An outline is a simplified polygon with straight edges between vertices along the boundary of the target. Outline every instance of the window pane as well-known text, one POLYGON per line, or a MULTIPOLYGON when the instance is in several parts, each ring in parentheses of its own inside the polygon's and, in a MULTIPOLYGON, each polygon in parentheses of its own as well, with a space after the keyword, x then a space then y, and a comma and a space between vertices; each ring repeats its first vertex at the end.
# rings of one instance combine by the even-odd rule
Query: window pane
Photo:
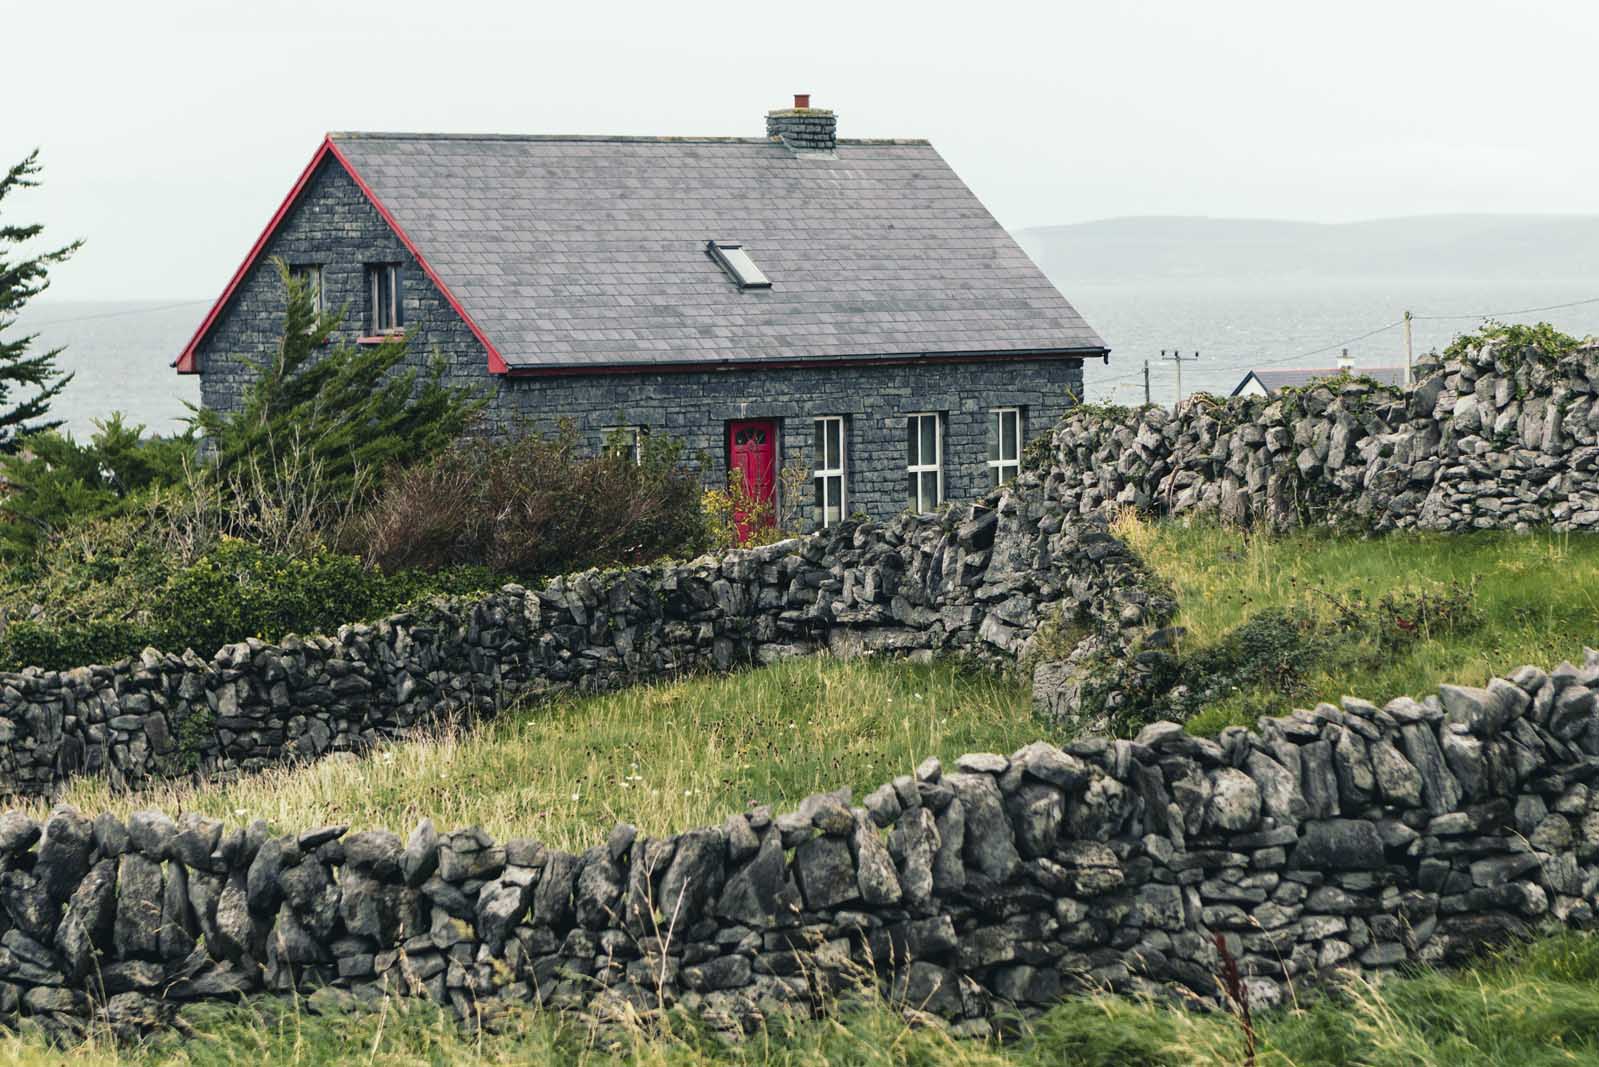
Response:
POLYGON ((921 463, 926 464, 932 464, 938 462, 938 455, 936 435, 937 429, 936 416, 929 415, 920 417, 920 429, 921 463))
POLYGON ((825 436, 826 420, 818 419, 813 422, 813 462, 819 469, 827 466, 825 455, 825 436))
POLYGON ((1018 425, 1019 415, 1017 411, 1005 412, 1001 420, 1003 433, 1002 444, 1003 458, 1013 460, 1018 458, 1018 425))
POLYGON ((907 419, 907 457, 906 461, 908 466, 915 466, 918 462, 918 451, 917 447, 918 437, 918 418, 913 416, 907 419))
POLYGON ((999 411, 990 411, 989 416, 988 451, 988 458, 990 462, 1000 460, 1001 421, 1002 417, 999 411))
POLYGON ((827 423, 827 461, 829 469, 842 469, 842 435, 843 419, 830 419, 827 423))
POLYGON ((921 511, 918 496, 919 476, 914 473, 908 474, 908 507, 914 511, 921 511))
POLYGON ((818 523, 825 525, 827 521, 825 505, 825 479, 817 477, 814 481, 814 503, 816 511, 816 516, 818 523))
POLYGON ((923 503, 923 510, 932 510, 938 502, 938 490, 937 485, 938 477, 936 472, 928 471, 921 475, 922 482, 921 486, 923 503))

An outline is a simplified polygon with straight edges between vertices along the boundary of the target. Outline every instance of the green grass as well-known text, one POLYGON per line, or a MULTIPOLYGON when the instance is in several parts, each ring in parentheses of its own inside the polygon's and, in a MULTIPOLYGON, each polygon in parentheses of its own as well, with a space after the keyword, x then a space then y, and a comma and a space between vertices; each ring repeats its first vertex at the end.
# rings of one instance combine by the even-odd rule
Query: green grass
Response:
POLYGON ((530 836, 560 847, 580 849, 601 841, 615 821, 628 821, 655 835, 715 824, 753 804, 793 805, 810 793, 851 786, 858 797, 934 754, 947 760, 969 751, 1010 752, 1048 733, 1030 711, 1030 694, 1011 681, 953 666, 817 656, 727 676, 641 686, 601 696, 567 697, 523 708, 477 729, 430 732, 371 751, 251 774, 225 783, 163 785, 132 794, 114 794, 103 779, 81 778, 68 785, 64 798, 86 812, 135 810, 198 811, 236 824, 260 817, 287 831, 333 822, 405 832, 425 815, 445 829, 479 823, 497 837, 530 836))
POLYGON ((1451 585, 1468 588, 1479 622, 1459 632, 1419 635, 1397 654, 1384 654, 1370 646, 1347 648, 1306 670, 1301 690, 1288 699, 1261 692, 1241 692, 1210 707, 1188 725, 1197 732, 1213 732, 1229 724, 1250 725, 1263 710, 1278 715, 1294 707, 1353 694, 1380 703, 1399 695, 1422 696, 1442 683, 1481 684, 1526 662, 1548 667, 1566 658, 1581 663, 1585 645, 1599 645, 1599 536, 1548 533, 1394 534, 1374 539, 1336 537, 1321 530, 1267 538, 1209 524, 1151 523, 1124 517, 1117 530, 1176 589, 1179 605, 1177 624, 1185 627, 1184 652, 1213 644, 1255 614, 1269 608, 1301 608, 1328 618, 1337 612, 1334 602, 1370 604, 1385 593, 1446 594, 1451 585))
MULTIPOLYGON (((1191 1013, 1168 1004, 1105 996, 1072 998, 1001 1041, 954 1040, 934 1026, 911 1026, 893 1006, 878 1001, 846 1007, 818 1021, 781 1022, 736 1044, 718 1040, 682 1018, 669 1018, 664 1028, 614 1028, 595 1036, 569 1018, 518 1011, 499 1032, 472 1034, 424 1002, 395 1001, 361 1014, 314 1016, 287 1001, 204 1007, 185 1013, 194 1036, 158 1035, 143 1045, 121 1044, 99 1036, 69 1048, 54 1048, 37 1032, 0 1037, 0 1063, 22 1067, 62 1064, 80 1067, 255 1067, 262 1064, 498 1067, 515 1064, 636 1067, 933 1067, 1236 1067, 1243 1062, 1241 1031, 1229 1015, 1191 1013)), ((1294 1006, 1257 1016, 1260 1067, 1541 1067, 1599 1063, 1599 936, 1568 933, 1553 936, 1453 974, 1427 973, 1375 983, 1354 978, 1327 992, 1302 991, 1294 1006)))

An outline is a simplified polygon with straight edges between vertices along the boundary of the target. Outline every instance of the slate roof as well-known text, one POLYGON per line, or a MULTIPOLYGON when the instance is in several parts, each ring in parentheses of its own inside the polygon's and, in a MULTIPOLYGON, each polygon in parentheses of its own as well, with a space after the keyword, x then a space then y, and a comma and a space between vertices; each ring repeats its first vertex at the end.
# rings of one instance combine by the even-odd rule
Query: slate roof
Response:
POLYGON ((679 139, 335 133, 331 140, 513 370, 938 354, 1061 353, 1099 355, 1105 345, 926 141, 839 141, 835 152, 798 153, 767 139, 679 139), (740 241, 773 287, 741 291, 704 251, 710 240, 740 241))
MULTIPOLYGON (((1340 367, 1325 368, 1285 368, 1250 370, 1235 388, 1231 395, 1238 396, 1252 376, 1271 394, 1285 388, 1303 387, 1313 381, 1336 376, 1345 372, 1340 367)), ((1351 376, 1372 378, 1381 384, 1397 387, 1404 385, 1405 368, 1397 366, 1353 367, 1348 372, 1351 376)))

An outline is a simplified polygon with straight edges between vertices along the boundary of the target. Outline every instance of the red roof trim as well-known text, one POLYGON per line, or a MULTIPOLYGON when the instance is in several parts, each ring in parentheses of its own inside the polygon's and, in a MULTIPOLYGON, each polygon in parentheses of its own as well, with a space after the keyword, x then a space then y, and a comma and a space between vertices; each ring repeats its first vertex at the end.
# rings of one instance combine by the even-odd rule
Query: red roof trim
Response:
POLYGON ((214 324, 244 278, 256 262, 268 241, 297 200, 318 167, 330 150, 331 140, 325 139, 292 188, 252 247, 247 257, 232 277, 173 365, 180 374, 197 374, 196 353, 199 345, 214 324))
POLYGON ((324 143, 360 189, 414 257, 424 272, 486 350, 488 357, 488 369, 491 374, 501 375, 507 373, 508 367, 495 346, 442 280, 392 214, 329 137, 324 143))
POLYGON ((337 161, 414 257, 425 273, 487 351, 489 373, 502 374, 507 373, 507 365, 496 348, 448 288, 392 214, 334 143, 331 137, 327 136, 251 249, 249 253, 173 365, 181 375, 198 373, 196 362, 197 349, 245 277, 255 265, 266 245, 297 201, 320 164, 330 155, 337 161))

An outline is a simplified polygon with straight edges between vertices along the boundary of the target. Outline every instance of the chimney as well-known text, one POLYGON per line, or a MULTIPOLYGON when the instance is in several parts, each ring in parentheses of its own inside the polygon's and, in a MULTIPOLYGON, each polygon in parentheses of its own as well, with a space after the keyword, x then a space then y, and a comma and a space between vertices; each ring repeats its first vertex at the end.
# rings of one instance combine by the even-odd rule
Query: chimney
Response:
POLYGON ((836 147, 836 117, 831 110, 810 107, 810 94, 795 94, 793 108, 773 110, 767 113, 766 125, 768 138, 780 141, 793 152, 833 152, 836 147))
POLYGON ((1344 348, 1340 357, 1337 362, 1337 366, 1340 373, 1347 375, 1351 373, 1354 367, 1354 362, 1350 357, 1347 348, 1344 348))

